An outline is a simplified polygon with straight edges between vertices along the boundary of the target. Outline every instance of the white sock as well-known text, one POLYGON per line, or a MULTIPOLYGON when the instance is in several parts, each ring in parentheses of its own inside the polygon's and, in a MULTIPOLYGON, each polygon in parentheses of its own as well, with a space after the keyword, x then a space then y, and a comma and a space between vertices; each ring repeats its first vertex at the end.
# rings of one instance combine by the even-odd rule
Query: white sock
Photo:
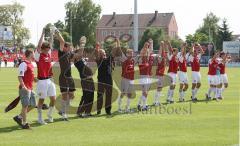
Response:
POLYGON ((145 102, 147 102, 147 98, 144 96, 142 96, 143 106, 143 108, 146 108, 147 103, 145 102))
POLYGON ((192 97, 194 100, 195 96, 195 89, 192 89, 192 97))
POLYGON ((195 98, 197 94, 197 93, 199 89, 200 88, 195 88, 195 92, 194 90, 195 94, 195 98))
POLYGON ((69 108, 72 101, 72 99, 68 99, 66 102, 66 115, 68 112, 69 108))
POLYGON ((127 102, 126 107, 127 110, 130 109, 130 103, 131 99, 129 98, 127 98, 127 102))
POLYGON ((18 115, 18 118, 22 119, 22 116, 20 115, 18 115))
POLYGON ((182 91, 182 99, 184 99, 185 93, 185 91, 182 91))
POLYGON ((40 108, 36 109, 38 110, 38 120, 40 121, 44 120, 42 118, 42 109, 40 108))
POLYGON ((170 100, 173 101, 174 90, 170 90, 170 100))
POLYGON ((222 97, 222 88, 218 88, 219 92, 218 90, 219 93, 219 97, 222 97))
POLYGON ((48 116, 51 117, 52 117, 53 112, 54 108, 55 107, 51 106, 49 107, 48 116))
POLYGON ((179 92, 179 98, 182 99, 184 98, 184 95, 183 90, 180 89, 179 92))
POLYGON ((121 109, 122 99, 119 95, 118 100, 118 108, 121 109))
POLYGON ((213 90, 214 96, 216 99, 217 95, 217 88, 214 87, 213 90))
POLYGON ((160 97, 161 95, 160 91, 157 91, 155 94, 154 102, 157 103, 161 102, 160 101, 160 97))
POLYGON ((66 113, 66 111, 67 101, 66 101, 62 99, 61 104, 62 108, 61 106, 61 111, 62 113, 66 113))
POLYGON ((169 87, 168 92, 168 99, 167 97, 168 100, 173 101, 174 90, 171 90, 169 87))
POLYGON ((168 93, 167 98, 169 101, 171 98, 171 91, 172 90, 168 89, 168 93))
POLYGON ((214 92, 213 88, 211 86, 208 90, 208 97, 211 97, 211 93, 214 92))

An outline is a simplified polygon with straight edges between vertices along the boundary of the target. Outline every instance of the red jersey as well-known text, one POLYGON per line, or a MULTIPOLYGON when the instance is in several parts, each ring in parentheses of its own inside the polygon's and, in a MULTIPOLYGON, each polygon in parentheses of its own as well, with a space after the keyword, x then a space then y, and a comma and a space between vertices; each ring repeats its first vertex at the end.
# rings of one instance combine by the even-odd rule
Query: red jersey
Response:
POLYGON ((146 56, 144 57, 142 57, 142 61, 140 65, 139 63, 139 69, 140 75, 148 75, 149 73, 149 64, 146 56))
POLYGON ((218 65, 220 69, 220 74, 225 74, 225 64, 223 63, 221 63, 218 65))
POLYGON ((209 68, 208 75, 216 75, 217 74, 218 62, 215 60, 211 60, 213 59, 209 60, 209 68))
POLYGON ((23 82, 26 88, 31 90, 33 89, 34 73, 34 68, 33 64, 29 61, 26 60, 22 62, 19 66, 19 76, 21 76, 23 80, 23 82))
POLYGON ((156 76, 164 76, 165 66, 165 59, 160 60, 162 61, 158 61, 158 65, 156 71, 156 76))
POLYGON ((190 57, 190 59, 192 71, 199 72, 200 70, 200 60, 201 56, 199 55, 194 55, 190 57))
POLYGON ((46 54, 42 53, 39 54, 37 51, 37 54, 34 56, 37 58, 35 58, 37 66, 38 72, 38 79, 44 79, 49 78, 53 75, 52 72, 51 57, 50 53, 46 54))
POLYGON ((122 64, 122 77, 123 77, 130 80, 134 80, 134 60, 132 59, 129 59, 125 60, 122 64))
POLYGON ((169 72, 176 73, 177 75, 178 67, 178 63, 176 55, 171 55, 169 58, 169 67, 168 72, 171 73, 169 72))
POLYGON ((179 67, 179 70, 183 72, 187 72, 187 64, 186 57, 181 54, 180 53, 179 60, 179 65, 178 63, 179 67))

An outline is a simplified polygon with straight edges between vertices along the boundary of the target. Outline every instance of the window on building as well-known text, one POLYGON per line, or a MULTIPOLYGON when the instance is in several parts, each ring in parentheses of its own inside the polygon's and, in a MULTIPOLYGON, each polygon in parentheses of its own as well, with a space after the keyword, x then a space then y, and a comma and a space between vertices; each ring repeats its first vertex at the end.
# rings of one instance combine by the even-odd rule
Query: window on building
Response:
POLYGON ((103 37, 107 36, 107 31, 102 31, 102 35, 103 37))
POLYGON ((111 35, 115 36, 115 31, 111 31, 111 35))
POLYGON ((122 31, 119 31, 119 36, 120 36, 124 33, 122 31))

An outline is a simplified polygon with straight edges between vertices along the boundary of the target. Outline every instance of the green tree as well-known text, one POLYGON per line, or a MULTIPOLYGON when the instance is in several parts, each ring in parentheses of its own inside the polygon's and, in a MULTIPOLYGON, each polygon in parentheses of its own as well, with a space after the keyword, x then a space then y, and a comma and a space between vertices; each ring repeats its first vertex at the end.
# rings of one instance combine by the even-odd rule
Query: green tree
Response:
POLYGON ((13 36, 13 43, 19 46, 24 45, 26 44, 30 37, 30 35, 29 30, 25 27, 24 26, 24 22, 22 17, 24 10, 24 6, 16 2, 12 3, 14 4, 8 5, 1 5, 0 8, 0 25, 5 25, 12 26, 13 36))
POLYGON ((206 34, 198 32, 196 32, 196 33, 192 35, 190 34, 186 36, 186 43, 187 41, 188 45, 191 45, 193 43, 201 43, 199 44, 208 42, 208 36, 206 34))
POLYGON ((59 20, 53 24, 57 29, 58 27, 58 30, 63 31, 67 30, 66 29, 66 28, 63 22, 59 20))
POLYGON ((72 33, 72 41, 74 46, 77 45, 78 45, 80 37, 82 36, 86 36, 87 38, 87 43, 86 45, 88 46, 95 43, 96 36, 95 33, 97 23, 100 17, 101 9, 101 7, 100 6, 93 3, 92 0, 77 0, 79 1, 65 3, 67 4, 65 5, 66 13, 66 28, 67 32, 71 35, 72 33))
POLYGON ((232 38, 232 33, 229 29, 227 22, 227 20, 225 19, 223 19, 222 26, 220 26, 218 30, 218 34, 217 45, 216 43, 217 49, 223 50, 222 49, 223 41, 231 41, 233 37, 232 38))
POLYGON ((24 47, 27 49, 34 49, 35 51, 36 46, 34 44, 30 43, 24 47))
POLYGON ((207 35, 210 42, 214 42, 212 43, 216 44, 218 35, 218 27, 219 29, 218 23, 220 19, 220 18, 216 16, 216 15, 211 12, 209 13, 208 13, 206 17, 203 20, 203 25, 195 32, 200 33, 207 35))
POLYGON ((173 48, 179 48, 180 49, 181 48, 181 44, 184 42, 180 39, 171 39, 171 41, 170 41, 173 48))
POLYGON ((147 28, 144 32, 144 33, 139 43, 139 49, 140 51, 146 41, 148 41, 148 40, 150 37, 153 41, 154 50, 158 50, 159 48, 160 41, 163 41, 165 38, 165 34, 164 30, 163 30, 160 28, 147 28))

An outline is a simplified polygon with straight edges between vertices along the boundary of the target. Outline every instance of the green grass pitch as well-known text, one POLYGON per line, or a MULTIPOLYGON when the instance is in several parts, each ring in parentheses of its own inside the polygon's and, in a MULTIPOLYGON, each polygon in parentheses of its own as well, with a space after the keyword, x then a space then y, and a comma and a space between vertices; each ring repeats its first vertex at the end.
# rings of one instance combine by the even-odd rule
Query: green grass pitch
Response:
MULTIPOLYGON (((11 118, 20 112, 20 104, 13 110, 8 113, 3 112, 6 105, 10 103, 18 94, 17 69, 11 68, 0 68, 0 145, 5 146, 55 146, 92 145, 96 146, 119 145, 140 145, 145 146, 149 145, 164 146, 184 145, 193 146, 197 145, 204 146, 216 146, 235 145, 239 143, 239 120, 240 70, 239 68, 228 68, 227 71, 229 79, 229 88, 225 90, 224 94, 225 100, 218 102, 214 101, 208 102, 201 102, 193 103, 189 102, 181 103, 176 103, 165 107, 169 112, 160 112, 144 113, 122 114, 114 114, 111 118, 104 115, 97 117, 85 119, 76 118, 75 115, 70 115, 70 122, 64 122, 60 120, 60 116, 55 113, 54 116, 56 118, 55 123, 42 126, 36 124, 37 114, 36 110, 29 112, 29 120, 32 126, 32 130, 21 130, 11 118), (171 110, 182 109, 180 113, 171 110)), ((207 68, 201 68, 202 80, 202 86, 198 93, 198 99, 205 99, 204 95, 208 88, 207 79, 207 68)), ((81 95, 81 91, 77 89, 74 105, 77 105, 80 100, 81 95)), ((152 104, 154 92, 151 92, 147 103, 152 104)), ((165 102, 167 91, 166 87, 163 92, 165 96, 161 98, 161 102, 165 102)), ((178 101, 178 85, 174 94, 175 101, 178 101)), ((137 99, 134 99, 131 104, 132 109, 136 107, 137 99)), ((188 90, 185 97, 188 101, 190 98, 191 90, 188 90)), ((113 105, 113 112, 117 110, 116 101, 113 105)), ((191 70, 189 73, 189 82, 191 82, 191 70)), ((74 76, 77 76, 76 70, 74 70, 74 76)), ((57 85, 57 92, 59 95, 59 90, 57 85)), ((46 110, 43 115, 46 117, 46 110)), ((138 97, 141 92, 137 92, 138 97)))

